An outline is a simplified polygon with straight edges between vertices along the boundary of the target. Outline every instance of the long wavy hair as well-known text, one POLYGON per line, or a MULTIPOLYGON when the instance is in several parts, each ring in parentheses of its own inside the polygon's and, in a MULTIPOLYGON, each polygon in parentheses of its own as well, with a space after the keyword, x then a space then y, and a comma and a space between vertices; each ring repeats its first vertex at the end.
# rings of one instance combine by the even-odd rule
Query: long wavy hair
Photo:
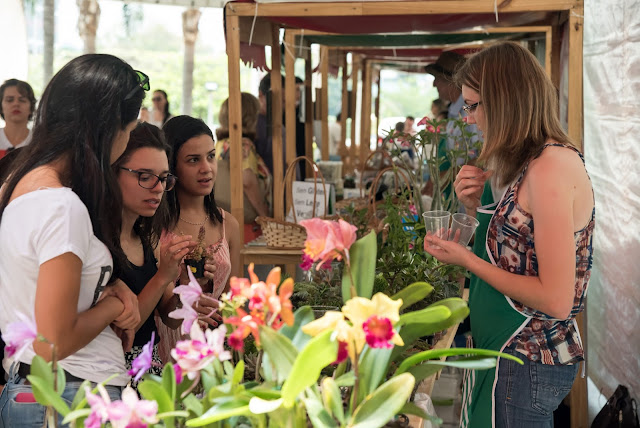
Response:
MULTIPOLYGON (((139 123, 135 129, 131 132, 129 142, 125 151, 114 163, 112 167, 117 176, 123 172, 120 168, 129 161, 136 151, 143 148, 151 148, 166 152, 167 159, 171 159, 171 147, 168 145, 162 132, 158 127, 147 123, 139 123)), ((163 197, 155 213, 152 217, 147 217, 139 216, 134 225, 134 231, 141 239, 146 246, 154 249, 158 244, 162 231, 169 227, 170 216, 166 199, 167 192, 163 197)))
MULTIPOLYGON (((177 161, 177 157, 181 146, 191 138, 207 135, 213 139, 213 134, 210 128, 201 119, 197 119, 186 115, 172 117, 163 127, 163 131, 167 141, 171 147, 172 151, 172 155, 169 160, 170 171, 176 174, 177 161)), ((166 199, 168 203, 170 218, 169 224, 173 227, 177 224, 180 216, 180 206, 176 191, 168 192, 166 199)), ((214 195, 214 189, 211 193, 204 198, 204 205, 205 211, 214 223, 217 221, 222 223, 223 218, 217 206, 214 195)))
POLYGON ((455 75, 455 80, 459 86, 465 85, 479 93, 486 122, 483 132, 484 144, 478 162, 494 170, 499 183, 506 185, 516 179, 523 169, 527 162, 539 155, 545 143, 550 140, 577 147, 562 128, 559 118, 558 97, 556 89, 534 55, 515 42, 505 42, 488 47, 471 56, 455 75))
POLYGON ((126 259, 120 245, 119 231, 121 223, 122 200, 116 176, 111 167, 110 159, 114 141, 118 133, 136 119, 144 97, 138 76, 131 66, 115 56, 102 54, 88 54, 73 59, 60 70, 50 81, 43 94, 35 116, 32 142, 21 151, 0 199, 0 219, 18 182, 28 173, 36 168, 64 159, 68 159, 68 169, 60 178, 61 182, 75 192, 87 208, 92 223, 94 234, 107 246, 113 257, 115 278, 126 259))
POLYGON ((167 93, 163 90, 159 89, 155 90, 154 89, 154 94, 157 92, 163 94, 164 97, 166 102, 164 107, 162 121, 162 125, 164 125, 167 121, 171 115, 170 110, 170 104, 169 102, 167 93))

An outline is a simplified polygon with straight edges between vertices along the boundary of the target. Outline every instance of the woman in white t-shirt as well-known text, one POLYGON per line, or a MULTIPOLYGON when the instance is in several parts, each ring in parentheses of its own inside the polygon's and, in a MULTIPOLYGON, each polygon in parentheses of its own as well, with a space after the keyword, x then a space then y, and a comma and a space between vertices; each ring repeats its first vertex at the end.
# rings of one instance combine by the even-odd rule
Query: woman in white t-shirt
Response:
POLYGON ((31 140, 31 132, 27 126, 33 115, 36 105, 36 101, 33 89, 28 83, 17 79, 8 79, 0 87, 0 116, 5 122, 5 127, 0 129, 0 158, 4 157, 7 151, 26 146, 31 140))
MULTIPOLYGON (((16 161, 16 167, 0 191, 0 330, 5 331, 10 323, 19 319, 19 313, 36 322, 38 333, 56 346, 59 366, 64 369, 67 382, 62 397, 70 402, 83 380, 102 382, 115 375, 106 385, 111 398, 118 398, 120 390, 127 382, 123 348, 130 348, 134 329, 140 320, 136 297, 122 282, 114 281, 125 260, 117 231, 122 211, 122 202, 115 173, 110 166, 124 151, 148 85, 148 78, 115 56, 91 54, 76 58, 63 67, 52 79, 45 90, 36 114, 33 142, 22 150, 16 161)), ((31 387, 26 380, 32 359, 36 354, 51 360, 51 346, 35 340, 24 352, 12 356, 5 352, 4 366, 9 372, 9 380, 0 397, 0 427, 42 427, 44 420, 44 408, 36 403, 22 402, 31 394, 31 387)))

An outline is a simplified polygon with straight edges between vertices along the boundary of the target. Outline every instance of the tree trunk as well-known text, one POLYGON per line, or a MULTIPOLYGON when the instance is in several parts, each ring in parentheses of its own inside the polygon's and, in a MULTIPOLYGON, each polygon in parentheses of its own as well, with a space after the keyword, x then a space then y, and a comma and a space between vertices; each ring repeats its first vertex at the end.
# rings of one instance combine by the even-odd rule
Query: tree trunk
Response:
POLYGON ((83 53, 95 53, 96 50, 95 45, 96 34, 99 23, 100 13, 100 8, 98 0, 76 0, 79 11, 78 22, 78 32, 84 43, 83 53))
POLYGON ((43 12, 43 30, 44 36, 43 59, 43 87, 46 87, 53 75, 54 44, 55 22, 55 0, 44 0, 43 5, 44 5, 43 12))
POLYGON ((182 109, 182 113, 190 116, 192 109, 193 73, 194 67, 195 45, 198 33, 198 25, 201 14, 198 8, 189 8, 183 12, 182 17, 183 26, 184 46, 183 77, 182 109))

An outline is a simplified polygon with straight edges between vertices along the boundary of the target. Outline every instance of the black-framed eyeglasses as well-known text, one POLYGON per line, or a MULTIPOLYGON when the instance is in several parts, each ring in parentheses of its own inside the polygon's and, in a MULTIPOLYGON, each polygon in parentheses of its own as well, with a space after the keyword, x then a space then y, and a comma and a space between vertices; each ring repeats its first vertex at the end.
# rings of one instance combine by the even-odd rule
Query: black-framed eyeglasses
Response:
POLYGON ((482 101, 479 101, 475 103, 470 105, 463 105, 463 107, 462 107, 466 114, 470 114, 474 112, 479 105, 482 104, 482 101))
POLYGON ((148 91, 150 88, 149 77, 144 73, 138 70, 134 70, 137 76, 138 80, 138 85, 131 90, 124 98, 125 101, 133 97, 136 92, 141 88, 145 91, 148 91))
POLYGON ((165 192, 171 191, 174 188, 177 181, 177 177, 170 173, 162 177, 152 173, 146 171, 142 171, 130 169, 125 167, 118 167, 121 169, 138 175, 138 183, 140 187, 147 189, 152 189, 156 187, 159 182, 160 182, 165 192))

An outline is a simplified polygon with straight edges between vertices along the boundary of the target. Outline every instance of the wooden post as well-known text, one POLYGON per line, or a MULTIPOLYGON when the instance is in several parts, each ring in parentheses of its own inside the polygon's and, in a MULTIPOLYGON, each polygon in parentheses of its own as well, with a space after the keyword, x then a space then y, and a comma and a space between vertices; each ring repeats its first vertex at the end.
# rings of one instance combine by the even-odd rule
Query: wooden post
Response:
POLYGON ((361 116, 360 155, 360 163, 363 164, 369 154, 370 148, 371 124, 371 103, 372 75, 371 77, 372 69, 370 61, 365 60, 363 64, 363 74, 362 78, 363 82, 361 116))
MULTIPOLYGON (((231 15, 227 19, 226 32, 227 36, 228 74, 229 96, 229 129, 230 151, 230 169, 231 213, 242 226, 244 224, 243 217, 243 194, 242 171, 242 129, 241 106, 240 69, 240 43, 239 20, 238 16, 231 15)), ((244 238, 243 236, 244 228, 240 226, 240 242, 244 244, 244 238)))
POLYGON ((550 79, 552 76, 552 63, 551 56, 552 58, 553 35, 553 31, 551 27, 545 32, 545 70, 550 79))
POLYGON ((358 77, 360 66, 360 58, 356 55, 352 55, 352 68, 351 77, 352 85, 350 105, 351 107, 351 141, 350 154, 354 167, 360 169, 360 163, 358 159, 358 155, 356 137, 356 128, 357 124, 356 115, 357 108, 356 110, 359 77, 358 77))
POLYGON ((375 126, 376 144, 377 144, 378 135, 378 131, 380 124, 380 109, 381 87, 381 69, 376 67, 376 73, 375 73, 377 81, 377 95, 375 101, 374 112, 376 120, 375 126))
POLYGON ((329 135, 328 112, 328 85, 329 63, 329 48, 326 46, 321 46, 320 55, 321 58, 320 63, 320 67, 322 83, 321 94, 321 101, 320 105, 321 109, 322 136, 321 155, 322 160, 329 160, 329 146, 330 142, 329 135))
POLYGON ((288 29, 285 33, 285 45, 290 47, 285 50, 285 115, 286 137, 286 161, 287 167, 297 157, 296 150, 296 122, 295 105, 296 89, 294 65, 295 61, 292 50, 294 43, 294 35, 288 29))
MULTIPOLYGON (((314 121, 313 102, 312 71, 312 65, 311 54, 309 54, 308 59, 305 59, 305 151, 306 156, 313 158, 313 142, 314 130, 313 125, 314 121)), ((306 168, 307 177, 312 177, 313 175, 311 168, 306 168)))
POLYGON ((348 152, 346 146, 346 134, 347 130, 346 128, 349 102, 348 95, 348 71, 347 54, 346 52, 341 55, 342 75, 342 85, 341 108, 341 117, 340 121, 341 129, 340 144, 338 153, 341 157, 343 162, 343 175, 352 171, 353 159, 348 156, 348 152))
MULTIPOLYGON (((584 9, 582 3, 569 11, 569 67, 568 92, 568 134, 584 151, 583 136, 583 35, 584 9)), ((579 373, 574 383, 570 395, 571 428, 588 428, 588 415, 587 382, 579 373)), ((586 353, 587 344, 586 315, 586 311, 577 316, 576 320, 581 333, 583 345, 586 353)))
POLYGON ((562 42, 563 24, 559 23, 559 24, 552 26, 551 62, 551 79, 555 87, 559 89, 560 83, 560 75, 561 71, 560 69, 562 42))
MULTIPOLYGON (((272 130, 273 181, 274 185, 273 199, 274 203, 274 218, 280 220, 284 220, 284 211, 283 198, 284 194, 283 177, 283 152, 282 129, 282 91, 281 68, 281 59, 279 37, 279 26, 273 23, 272 30, 272 46, 271 53, 272 58, 271 81, 272 130)), ((295 148, 295 138, 293 142, 295 148)))

